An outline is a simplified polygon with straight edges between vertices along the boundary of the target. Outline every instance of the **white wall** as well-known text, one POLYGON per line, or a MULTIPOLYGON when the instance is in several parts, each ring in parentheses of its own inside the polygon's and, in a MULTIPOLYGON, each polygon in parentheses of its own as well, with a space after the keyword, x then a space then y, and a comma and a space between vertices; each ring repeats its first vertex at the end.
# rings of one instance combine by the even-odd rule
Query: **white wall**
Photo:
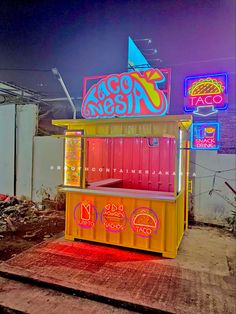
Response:
POLYGON ((0 105, 0 194, 5 194, 14 195, 14 177, 15 173, 14 169, 15 151, 14 146, 15 148, 15 104, 11 104, 5 105, 0 105))
POLYGON ((16 126, 16 174, 16 195, 23 195, 30 199, 32 194, 32 179, 33 157, 33 139, 36 132, 37 124, 37 115, 38 109, 36 105, 32 104, 25 105, 17 105, 16 126))
POLYGON ((42 193, 45 189, 49 194, 52 199, 56 194, 56 186, 63 183, 63 170, 64 164, 63 160, 64 152, 64 138, 58 138, 50 136, 36 136, 34 139, 34 150, 33 173, 33 180, 32 197, 33 201, 42 201, 42 193))
POLYGON ((232 204, 236 205, 234 198, 236 195, 228 188, 224 182, 227 181, 236 191, 236 171, 231 169, 236 169, 236 155, 232 154, 219 154, 215 151, 195 151, 191 153, 191 157, 190 178, 195 173, 197 177, 193 177, 193 193, 192 195, 194 208, 193 210, 195 218, 197 221, 221 224, 226 224, 225 218, 231 216, 231 212, 234 208, 232 204), (216 174, 215 182, 213 185, 214 174, 216 174), (220 173, 216 173, 215 171, 221 171, 220 173))
POLYGON ((37 128, 37 115, 38 109, 36 105, 32 104, 22 105, 8 104, 6 105, 0 105, 0 193, 20 196, 24 196, 35 201, 41 201, 40 191, 43 186, 50 194, 53 198, 56 194, 56 186, 63 183, 63 173, 64 139, 47 136, 34 136, 37 128), (15 138, 16 140, 16 151, 15 148, 15 138), (14 184, 16 189, 14 192, 14 184))
MULTIPOLYGON (((64 139, 48 136, 34 136, 37 123, 37 107, 34 105, 17 106, 17 125, 16 140, 17 144, 16 157, 16 195, 23 195, 36 201, 41 201, 42 196, 39 191, 45 189, 53 198, 56 194, 56 186, 63 183, 63 173, 64 139)), ((193 180, 193 193, 189 194, 190 200, 189 205, 197 221, 207 222, 221 224, 226 224, 225 218, 229 217, 234 208, 231 204, 235 204, 234 195, 224 183, 226 180, 236 191, 236 171, 231 169, 236 169, 236 155, 230 154, 219 154, 215 151, 191 151, 190 176, 193 180), (214 174, 216 174, 215 183, 213 187, 213 182, 214 174), (219 174, 215 171, 221 171, 219 174)), ((14 195, 14 159, 15 125, 15 104, 9 104, 7 105, 0 105, 0 193, 14 195)))

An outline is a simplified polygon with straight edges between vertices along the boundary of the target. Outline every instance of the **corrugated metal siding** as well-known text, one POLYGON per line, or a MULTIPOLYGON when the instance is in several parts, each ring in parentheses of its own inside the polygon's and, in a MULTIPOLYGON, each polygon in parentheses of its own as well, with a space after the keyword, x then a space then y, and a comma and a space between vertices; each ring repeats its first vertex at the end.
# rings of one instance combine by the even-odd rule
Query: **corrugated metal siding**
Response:
POLYGON ((174 177, 173 173, 175 169, 176 141, 174 138, 146 138, 136 137, 134 138, 91 138, 87 139, 87 150, 86 163, 87 173, 87 181, 92 182, 110 178, 118 178, 123 180, 123 188, 129 188, 147 190, 152 190, 170 192, 174 192, 174 177))
MULTIPOLYGON (((170 203, 161 201, 155 201, 139 199, 132 199, 124 197, 117 197, 104 195, 104 196, 80 194, 76 193, 67 193, 67 219, 65 235, 68 238, 72 239, 76 238, 123 246, 159 252, 166 251, 164 239, 165 231, 165 212, 175 206, 174 203, 170 203), (141 207, 145 207, 153 209, 158 217, 159 225, 157 233, 149 238, 144 238, 139 236, 134 233, 130 225, 130 216, 135 209, 141 207), (101 219, 101 214, 103 209, 107 203, 122 204, 124 208, 127 218, 126 224, 123 232, 110 232, 105 229, 101 219), (98 218, 95 227, 86 229, 78 227, 74 219, 74 209, 78 203, 85 200, 92 202, 96 209, 98 214, 98 218)), ((169 236, 174 236, 172 232, 169 236)))

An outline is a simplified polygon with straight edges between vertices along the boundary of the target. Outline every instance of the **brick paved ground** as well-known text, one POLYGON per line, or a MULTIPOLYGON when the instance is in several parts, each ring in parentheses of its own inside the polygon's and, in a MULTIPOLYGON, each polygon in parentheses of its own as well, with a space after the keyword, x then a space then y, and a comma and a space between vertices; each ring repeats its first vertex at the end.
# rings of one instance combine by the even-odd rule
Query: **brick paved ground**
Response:
POLYGON ((88 313, 105 314, 127 314, 136 313, 121 308, 117 308, 111 305, 105 304, 75 296, 73 296, 53 290, 27 284, 24 284, 20 282, 0 277, 0 313, 4 313, 4 310, 11 309, 16 309, 20 312, 26 313, 43 314, 41 313, 56 314, 75 313, 84 314, 88 313))
POLYGON ((234 249, 235 239, 221 230, 206 228, 193 228, 184 238, 178 256, 175 260, 166 259, 154 254, 116 248, 82 242, 70 242, 61 238, 53 241, 45 242, 19 255, 12 259, 0 264, 0 272, 1 276, 12 275, 23 281, 30 279, 35 283, 42 283, 46 286, 59 290, 67 288, 66 292, 70 293, 74 292, 97 301, 109 302, 117 306, 122 305, 141 312, 145 310, 160 310, 172 313, 235 313, 235 270, 233 262, 236 258, 234 249))

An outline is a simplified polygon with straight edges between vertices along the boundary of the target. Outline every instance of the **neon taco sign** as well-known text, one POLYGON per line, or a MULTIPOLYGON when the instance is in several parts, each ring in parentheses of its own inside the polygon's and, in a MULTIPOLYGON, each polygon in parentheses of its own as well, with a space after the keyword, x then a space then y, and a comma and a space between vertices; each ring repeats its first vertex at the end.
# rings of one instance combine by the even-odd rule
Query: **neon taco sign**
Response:
POLYGON ((148 238, 157 233, 159 226, 159 222, 158 218, 156 214, 151 208, 143 207, 139 207, 134 210, 131 215, 130 220, 130 225, 133 231, 136 235, 144 238, 148 238))
POLYGON ((155 69, 151 69, 141 72, 134 72, 110 75, 102 79, 90 88, 83 101, 81 113, 83 117, 93 119, 97 118, 128 117, 151 116, 160 116, 165 115, 168 109, 168 102, 164 92, 157 87, 158 84, 164 82, 165 78, 161 71, 155 69))
POLYGON ((221 73, 217 74, 213 74, 198 76, 193 76, 185 78, 184 89, 185 111, 188 112, 192 112, 195 114, 203 116, 207 116, 211 114, 217 113, 218 110, 223 110, 227 109, 228 105, 227 101, 228 91, 228 77, 226 73, 221 73))

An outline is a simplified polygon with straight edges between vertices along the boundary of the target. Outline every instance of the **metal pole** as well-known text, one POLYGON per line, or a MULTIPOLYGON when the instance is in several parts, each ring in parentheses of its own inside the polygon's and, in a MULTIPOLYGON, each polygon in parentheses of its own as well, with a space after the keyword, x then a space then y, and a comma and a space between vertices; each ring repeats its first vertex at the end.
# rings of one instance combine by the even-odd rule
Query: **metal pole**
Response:
POLYGON ((76 108, 71 98, 67 89, 59 72, 57 69, 58 68, 53 68, 52 71, 55 76, 56 76, 60 83, 64 91, 71 106, 73 111, 73 119, 76 119, 76 108))

